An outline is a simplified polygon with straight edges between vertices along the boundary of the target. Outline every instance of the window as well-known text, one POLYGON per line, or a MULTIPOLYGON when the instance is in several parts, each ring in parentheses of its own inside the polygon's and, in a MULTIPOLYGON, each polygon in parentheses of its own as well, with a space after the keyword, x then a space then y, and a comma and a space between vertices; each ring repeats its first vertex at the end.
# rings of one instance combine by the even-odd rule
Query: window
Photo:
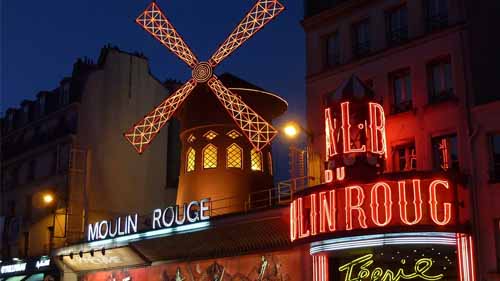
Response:
POLYGON ((254 171, 262 171, 263 167, 262 166, 262 153, 254 149, 252 149, 251 152, 251 169, 254 171))
POLYGON ((408 6, 404 5, 390 11, 386 15, 386 21, 387 39, 389 45, 395 45, 404 41, 408 40, 408 24, 407 7, 408 6))
POLYGON ((436 61, 428 65, 428 78, 429 90, 430 102, 437 102, 449 99, 453 96, 453 89, 451 65, 450 58, 448 58, 436 61))
POLYGON ((28 222, 29 221, 32 219, 32 211, 33 207, 32 200, 32 195, 26 195, 25 198, 25 218, 28 222))
POLYGON ((337 32, 334 33, 329 35, 328 35, 326 39, 326 66, 328 67, 332 67, 337 65, 340 64, 340 46, 339 37, 337 32))
POLYGON ((353 25, 353 53, 355 57, 361 57, 369 53, 370 51, 369 25, 369 20, 367 19, 353 25))
POLYGON ((189 143, 193 143, 196 139, 196 137, 192 134, 187 138, 187 142, 189 143))
POLYGON ((499 182, 500 180, 500 134, 490 135, 490 147, 491 155, 490 176, 490 180, 495 182, 499 182))
POLYGON ((207 140, 212 140, 216 137, 217 137, 218 134, 215 132, 211 130, 209 131, 203 135, 207 140))
POLYGON ((203 168, 205 169, 209 169, 216 168, 217 166, 217 149, 214 145, 210 144, 203 149, 203 168))
POLYGON ((36 165, 36 161, 37 160, 33 159, 29 161, 28 169, 27 180, 30 181, 34 180, 35 179, 36 165))
POLYGON ((44 115, 46 110, 46 99, 45 95, 41 95, 39 98, 39 109, 40 115, 44 115))
POLYGON ((426 0, 426 26, 428 33, 446 27, 448 24, 448 0, 426 0))
POLYGON ((66 105, 69 104, 70 90, 70 85, 68 82, 61 87, 60 96, 59 95, 60 100, 60 104, 62 105, 66 105))
POLYGON ((238 131, 234 130, 231 130, 231 131, 226 134, 226 135, 232 139, 235 139, 241 136, 241 135, 238 131))
POLYGON ((196 151, 192 148, 189 148, 186 155, 186 170, 187 172, 191 172, 195 170, 195 169, 196 151))
POLYGON ((23 119, 25 123, 27 123, 31 121, 30 111, 30 107, 29 104, 25 104, 23 107, 23 119))
POLYGON ((412 90, 410 72, 407 68, 406 70, 400 71, 390 74, 390 79, 392 96, 392 100, 391 113, 397 113, 407 111, 411 109, 412 105, 412 90))
POLYGON ((436 169, 441 169, 446 171, 450 169, 454 169, 458 170, 459 166, 457 144, 457 139, 456 135, 451 135, 447 136, 443 136, 435 137, 432 140, 433 153, 434 167, 436 169))
POLYGON ((417 166, 417 158, 416 151, 414 142, 408 144, 399 146, 395 148, 393 152, 394 158, 394 171, 406 171, 415 170, 417 166))
POLYGON ((7 126, 8 130, 10 130, 14 128, 14 111, 8 111, 7 116, 7 126))
POLYGON ((227 168, 242 168, 242 158, 243 158, 242 154, 242 150, 237 144, 233 143, 226 149, 226 162, 227 168))

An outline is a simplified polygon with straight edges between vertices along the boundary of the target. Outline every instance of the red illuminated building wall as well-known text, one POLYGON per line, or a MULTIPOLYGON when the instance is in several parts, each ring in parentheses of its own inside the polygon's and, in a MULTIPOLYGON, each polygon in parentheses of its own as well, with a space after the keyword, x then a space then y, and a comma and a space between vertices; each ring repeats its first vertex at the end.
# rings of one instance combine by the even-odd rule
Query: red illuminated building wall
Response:
MULTIPOLYGON (((474 218, 469 225, 473 230, 474 246, 478 249, 476 259, 480 280, 498 280, 500 270, 499 231, 500 205, 494 202, 500 198, 500 146, 499 101, 497 92, 493 83, 481 74, 487 72, 488 58, 493 60, 497 57, 484 33, 487 27, 489 9, 498 4, 481 5, 466 1, 438 0, 409 0, 405 1, 306 1, 303 25, 306 35, 307 76, 306 80, 308 125, 314 136, 311 145, 316 154, 311 156, 312 162, 324 169, 325 147, 324 112, 324 97, 332 93, 353 74, 357 76, 376 93, 375 100, 381 103, 386 114, 387 150, 387 162, 385 172, 405 172, 435 170, 456 171, 462 173, 467 182, 466 187, 472 194, 474 218)), ((323 169, 320 174, 312 176, 324 177, 323 169)))

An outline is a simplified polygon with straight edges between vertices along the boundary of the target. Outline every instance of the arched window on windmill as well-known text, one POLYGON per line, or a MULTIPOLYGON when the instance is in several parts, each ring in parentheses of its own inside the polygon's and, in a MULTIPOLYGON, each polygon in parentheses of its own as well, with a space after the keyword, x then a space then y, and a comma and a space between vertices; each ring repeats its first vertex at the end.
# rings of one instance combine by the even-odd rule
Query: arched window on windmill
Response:
POLYGON ((263 170, 262 159, 262 152, 257 151, 255 148, 251 150, 251 170, 254 171, 261 171, 263 170))
POLYGON ((243 150, 236 143, 232 143, 231 145, 227 147, 226 152, 226 164, 227 168, 243 168, 243 150))
POLYGON ((196 151, 191 147, 190 147, 187 152, 186 155, 186 170, 187 172, 191 172, 195 170, 196 155, 196 151))
POLYGON ((203 168, 206 169, 212 169, 217 167, 217 147, 212 144, 208 144, 203 150, 203 168))

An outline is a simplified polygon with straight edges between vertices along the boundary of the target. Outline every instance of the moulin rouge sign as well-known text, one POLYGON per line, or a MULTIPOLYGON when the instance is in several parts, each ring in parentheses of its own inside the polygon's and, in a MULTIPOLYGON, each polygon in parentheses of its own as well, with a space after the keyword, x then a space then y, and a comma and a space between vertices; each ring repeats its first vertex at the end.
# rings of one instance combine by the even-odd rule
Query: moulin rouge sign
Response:
POLYGON ((373 93, 354 77, 341 87, 326 104, 325 117, 325 142, 326 146, 325 183, 297 193, 290 205, 290 236, 292 241, 308 238, 323 234, 365 229, 418 226, 441 227, 455 223, 455 211, 453 207, 457 193, 456 186, 445 177, 422 173, 416 174, 409 178, 403 176, 387 175, 383 174, 387 152, 385 114, 382 106, 374 101, 373 93))
MULTIPOLYGON (((209 198, 198 201, 193 201, 182 206, 172 206, 162 209, 156 209, 152 212, 151 219, 151 229, 146 229, 145 231, 150 230, 167 229, 173 227, 209 220, 210 202, 209 198)), ((117 217, 114 221, 110 220, 105 220, 93 223, 88 225, 87 236, 87 242, 99 240, 110 239, 136 233, 144 230, 138 229, 138 214, 121 217, 117 217)))

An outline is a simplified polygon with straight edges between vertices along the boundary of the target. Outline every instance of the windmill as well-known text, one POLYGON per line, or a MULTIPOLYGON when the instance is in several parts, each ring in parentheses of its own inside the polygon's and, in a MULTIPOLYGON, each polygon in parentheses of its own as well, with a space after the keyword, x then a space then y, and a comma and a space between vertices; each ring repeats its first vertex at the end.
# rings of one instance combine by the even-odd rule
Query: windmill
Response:
POLYGON ((271 142, 278 133, 276 129, 250 107, 239 97, 226 88, 213 72, 214 68, 230 55, 246 41, 260 30, 269 22, 284 10, 284 6, 277 0, 258 0, 234 30, 214 53, 209 60, 200 62, 178 33, 157 4, 153 1, 136 20, 137 23, 189 66, 192 70, 192 77, 161 103, 124 133, 125 138, 130 142, 139 154, 143 153, 161 129, 169 120, 198 84, 206 83, 214 94, 255 149, 259 151, 271 142))

